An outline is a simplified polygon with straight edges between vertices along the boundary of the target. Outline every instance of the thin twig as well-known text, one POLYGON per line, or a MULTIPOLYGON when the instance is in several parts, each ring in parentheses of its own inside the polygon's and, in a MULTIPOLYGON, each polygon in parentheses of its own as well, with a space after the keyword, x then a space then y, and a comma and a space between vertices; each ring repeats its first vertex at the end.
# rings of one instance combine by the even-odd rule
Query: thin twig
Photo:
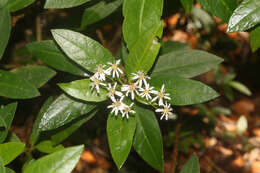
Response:
POLYGON ((180 135, 181 124, 179 121, 178 123, 175 130, 175 134, 174 141, 173 140, 174 146, 172 155, 172 159, 171 172, 174 173, 175 173, 176 167, 177 166, 178 152, 179 139, 180 135))
POLYGON ((205 156, 205 158, 207 161, 217 172, 222 173, 226 173, 224 170, 219 167, 207 156, 205 156))
POLYGON ((102 32, 100 31, 102 30, 97 29, 96 32, 98 37, 101 42, 101 43, 104 47, 108 48, 107 45, 107 43, 103 36, 102 32))
POLYGON ((36 19, 36 39, 37 41, 41 41, 42 39, 42 31, 41 24, 41 20, 40 16, 37 16, 36 19))

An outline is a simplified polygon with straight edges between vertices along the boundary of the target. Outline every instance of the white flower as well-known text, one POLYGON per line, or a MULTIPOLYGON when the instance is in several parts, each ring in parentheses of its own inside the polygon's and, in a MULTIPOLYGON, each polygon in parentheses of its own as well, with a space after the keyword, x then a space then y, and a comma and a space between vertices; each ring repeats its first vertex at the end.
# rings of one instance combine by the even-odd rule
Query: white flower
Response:
POLYGON ((143 97, 141 98, 146 97, 146 100, 148 100, 152 99, 151 94, 150 96, 151 93, 154 94, 156 93, 156 91, 152 89, 155 87, 150 87, 149 84, 145 84, 145 88, 140 88, 139 91, 143 93, 140 93, 140 96, 143 97))
POLYGON ((161 115, 160 120, 161 120, 165 117, 166 120, 168 120, 168 116, 172 116, 174 114, 170 111, 172 111, 171 105, 166 102, 164 106, 163 104, 164 108, 160 108, 155 110, 155 112, 161 112, 162 113, 162 117, 161 115))
POLYGON ((96 76, 93 76, 89 79, 92 81, 90 85, 91 86, 91 90, 94 90, 92 89, 96 88, 97 93, 100 93, 100 89, 99 85, 106 86, 106 84, 101 82, 101 81, 96 78, 96 76))
POLYGON ((121 97, 120 100, 118 100, 112 97, 111 99, 113 102, 112 104, 107 107, 108 108, 112 108, 112 109, 111 113, 115 113, 116 117, 117 116, 119 111, 123 114, 123 111, 126 105, 122 102, 124 98, 125 97, 121 97))
POLYGON ((139 95, 139 92, 137 90, 137 84, 135 83, 131 83, 127 85, 123 85, 121 88, 121 91, 124 92, 126 92, 126 95, 127 97, 130 92, 131 94, 131 99, 134 100, 134 98, 135 94, 139 95))
POLYGON ((105 65, 100 65, 97 67, 97 71, 94 75, 98 80, 105 81, 106 79, 105 75, 108 73, 104 70, 105 65))
POLYGON ((123 117, 127 116, 126 117, 128 120, 129 116, 129 113, 135 114, 136 112, 135 111, 131 109, 134 103, 131 103, 130 106, 126 105, 125 106, 123 110, 122 118, 123 117))
POLYGON ((163 99, 171 100, 172 99, 168 96, 171 95, 169 93, 165 93, 165 85, 163 84, 161 89, 160 92, 156 91, 153 93, 156 94, 156 97, 153 98, 152 101, 153 102, 157 100, 158 98, 159 100, 159 104, 158 102, 159 106, 163 105, 163 99))
POLYGON ((124 94, 119 91, 116 91, 117 82, 116 81, 114 85, 112 88, 111 84, 108 84, 107 90, 109 91, 108 95, 110 98, 115 97, 115 95, 119 96, 120 97, 124 96, 122 95, 124 94))
POLYGON ((123 71, 118 67, 120 63, 120 60, 117 60, 115 64, 113 64, 110 62, 106 63, 110 65, 112 65, 106 70, 106 74, 111 75, 111 71, 112 72, 112 76, 114 79, 116 75, 117 79, 119 77, 119 73, 123 74, 123 71))
POLYGON ((144 73, 145 72, 139 71, 136 73, 132 73, 133 77, 130 79, 135 80, 137 80, 137 85, 138 83, 139 87, 141 87, 144 81, 145 86, 147 83, 146 79, 150 79, 151 78, 144 73))

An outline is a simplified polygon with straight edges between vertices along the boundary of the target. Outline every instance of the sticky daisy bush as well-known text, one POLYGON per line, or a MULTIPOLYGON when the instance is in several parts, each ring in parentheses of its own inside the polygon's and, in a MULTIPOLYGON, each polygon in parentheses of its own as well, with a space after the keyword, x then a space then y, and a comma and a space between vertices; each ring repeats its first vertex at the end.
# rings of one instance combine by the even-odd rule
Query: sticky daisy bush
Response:
MULTIPOLYGON (((77 80, 57 84, 63 93, 56 98, 50 97, 45 100, 35 120, 31 131, 30 138, 26 144, 19 139, 14 133, 10 133, 9 130, 17 108, 17 102, 0 106, 0 172, 13 172, 7 167, 18 155, 25 153, 26 162, 22 168, 22 172, 29 173, 36 173, 71 172, 77 163, 83 150, 83 145, 64 148, 62 144, 70 135, 95 116, 102 116, 106 121, 106 131, 111 155, 118 169, 123 166, 132 148, 137 152, 140 157, 156 170, 163 172, 163 146, 162 137, 158 121, 172 123, 178 120, 178 110, 180 106, 192 105, 206 102, 218 97, 218 93, 210 87, 198 81, 191 79, 210 70, 222 62, 221 58, 201 50, 192 50, 180 43, 172 42, 162 43, 163 25, 162 17, 164 0, 113 0, 109 1, 81 0, 45 0, 44 9, 72 8, 86 3, 88 4, 83 14, 81 24, 77 30, 87 30, 90 25, 99 21, 117 10, 123 14, 121 47, 115 56, 94 39, 76 31, 65 29, 51 29, 52 39, 29 43, 27 47, 31 55, 41 60, 44 64, 50 66, 38 65, 24 66, 8 71, 0 69, 0 95, 7 102, 13 102, 13 99, 29 99, 41 96, 39 89, 58 73, 51 68, 74 75, 77 80), (35 150, 46 155, 41 158, 42 154, 34 155, 35 150)), ((254 52, 260 47, 259 36, 259 17, 260 3, 255 0, 215 0, 197 0, 206 11, 228 23, 228 32, 233 32, 250 30, 250 41, 254 52)), ((12 29, 11 20, 13 13, 23 9, 37 0, 0 0, 0 59, 3 55, 12 29)), ((184 172, 193 167, 193 172, 199 172, 198 160, 193 155, 184 168, 184 172)), ((192 0, 180 0, 188 14, 194 9, 192 0)), ((169 0, 165 2, 174 2, 169 0)))

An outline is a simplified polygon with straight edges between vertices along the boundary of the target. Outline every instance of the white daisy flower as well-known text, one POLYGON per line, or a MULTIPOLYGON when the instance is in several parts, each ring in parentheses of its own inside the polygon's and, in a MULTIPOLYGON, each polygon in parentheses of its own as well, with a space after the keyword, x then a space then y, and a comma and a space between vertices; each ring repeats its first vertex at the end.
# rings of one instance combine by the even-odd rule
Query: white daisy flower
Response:
POLYGON ((122 118, 123 117, 127 116, 126 117, 128 120, 129 117, 129 113, 135 114, 136 113, 133 109, 132 111, 132 107, 134 103, 131 103, 130 106, 126 105, 125 106, 123 110, 122 118))
POLYGON ((107 107, 108 108, 112 108, 111 114, 112 113, 114 113, 117 117, 119 110, 123 115, 123 111, 126 105, 122 102, 124 98, 125 97, 121 97, 120 100, 116 99, 112 97, 111 99, 113 102, 112 104, 107 107))
POLYGON ((146 101, 147 100, 153 99, 152 98, 150 94, 155 94, 156 92, 156 91, 152 89, 155 87, 150 87, 150 85, 149 84, 145 84, 145 88, 140 88, 139 91, 143 93, 140 93, 140 96, 143 97, 141 98, 146 97, 146 101))
POLYGON ((116 63, 112 64, 111 62, 106 63, 110 65, 110 67, 106 70, 106 74, 111 75, 111 71, 112 73, 112 77, 115 78, 115 76, 118 78, 120 74, 119 73, 123 74, 123 71, 118 67, 120 63, 121 60, 117 60, 116 63))
POLYGON ((89 79, 92 81, 90 85, 91 86, 91 90, 93 90, 95 88, 98 94, 99 92, 100 94, 100 86, 99 88, 100 85, 105 86, 106 86, 106 84, 101 82, 100 80, 95 77, 97 76, 93 76, 89 79))
POLYGON ((123 93, 119 91, 116 90, 117 82, 116 81, 112 88, 111 84, 108 84, 107 90, 109 91, 108 95, 111 99, 113 97, 114 99, 115 95, 116 95, 120 97, 124 96, 123 95, 123 93))
POLYGON ((97 67, 97 71, 94 75, 98 80, 105 81, 106 79, 106 74, 107 74, 106 70, 104 70, 105 65, 100 65, 97 67))
POLYGON ((135 80, 137 80, 137 84, 138 84, 140 88, 144 82, 145 86, 147 83, 146 79, 150 79, 151 78, 144 73, 145 72, 139 71, 136 73, 132 73, 133 77, 130 79, 135 80))
POLYGON ((156 97, 153 98, 152 101, 153 102, 157 100, 158 98, 159 100, 159 104, 158 102, 159 106, 163 105, 163 99, 171 100, 172 99, 168 96, 171 95, 169 93, 165 93, 165 85, 163 84, 161 89, 159 93, 159 91, 155 91, 154 94, 156 94, 156 97))
POLYGON ((168 120, 168 117, 173 115, 172 110, 174 109, 172 109, 170 104, 167 104, 167 101, 164 106, 163 104, 164 108, 160 108, 155 110, 155 112, 161 112, 162 113, 162 117, 161 115, 160 119, 161 120, 165 117, 166 120, 168 120))
POLYGON ((131 99, 134 100, 135 94, 139 95, 139 93, 137 89, 137 84, 135 83, 131 83, 127 85, 123 85, 121 88, 121 91, 124 92, 126 92, 126 95, 127 97, 130 92, 131 94, 131 99))

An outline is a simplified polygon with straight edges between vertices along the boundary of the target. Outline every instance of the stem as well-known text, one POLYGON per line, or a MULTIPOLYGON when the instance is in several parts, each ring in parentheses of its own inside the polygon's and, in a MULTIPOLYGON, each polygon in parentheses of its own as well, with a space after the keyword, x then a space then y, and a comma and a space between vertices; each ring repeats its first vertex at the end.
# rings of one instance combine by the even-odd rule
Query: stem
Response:
POLYGON ((176 126, 175 131, 175 135, 174 140, 173 142, 174 146, 172 154, 172 160, 171 171, 169 172, 175 173, 177 163, 178 155, 178 148, 180 133, 181 125, 180 120, 176 126))

